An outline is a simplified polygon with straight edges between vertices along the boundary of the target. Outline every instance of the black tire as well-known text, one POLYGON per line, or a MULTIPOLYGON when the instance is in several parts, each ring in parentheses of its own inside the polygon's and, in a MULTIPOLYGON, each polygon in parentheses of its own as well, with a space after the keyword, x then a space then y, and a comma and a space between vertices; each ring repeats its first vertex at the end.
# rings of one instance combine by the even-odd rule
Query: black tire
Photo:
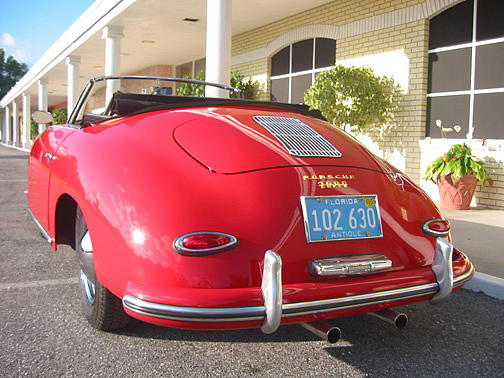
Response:
POLYGON ((82 308, 84 314, 88 321, 94 328, 105 331, 109 331, 119 329, 125 327, 131 318, 125 313, 121 300, 113 294, 96 279, 94 269, 92 247, 90 240, 87 246, 82 241, 88 232, 87 225, 81 210, 77 207, 75 227, 75 246, 79 262, 80 274, 80 293, 82 308), (84 250, 83 243, 86 247, 87 251, 84 250))

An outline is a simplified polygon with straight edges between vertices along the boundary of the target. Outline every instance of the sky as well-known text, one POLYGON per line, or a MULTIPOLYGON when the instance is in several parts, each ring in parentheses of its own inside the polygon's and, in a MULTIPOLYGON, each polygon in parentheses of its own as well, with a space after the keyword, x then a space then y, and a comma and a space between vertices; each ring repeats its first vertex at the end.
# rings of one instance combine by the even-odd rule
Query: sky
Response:
POLYGON ((13 56, 19 63, 25 63, 30 67, 39 59, 70 26, 95 0, 0 0, 0 47, 6 51, 6 57, 13 56))

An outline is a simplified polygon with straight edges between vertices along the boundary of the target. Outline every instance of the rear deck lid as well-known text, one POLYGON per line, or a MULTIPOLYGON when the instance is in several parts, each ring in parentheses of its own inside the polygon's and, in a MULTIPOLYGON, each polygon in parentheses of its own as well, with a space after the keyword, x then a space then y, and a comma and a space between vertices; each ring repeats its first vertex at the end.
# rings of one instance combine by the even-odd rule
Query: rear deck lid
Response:
MULTIPOLYGON (((361 145, 344 133, 325 122, 308 116, 290 112, 257 108, 227 108, 198 109, 199 117, 177 127, 174 132, 174 137, 177 142, 187 153, 204 166, 216 172, 229 174, 281 167, 318 165, 365 167, 371 169, 380 170, 375 161, 361 145)), ((195 110, 191 110, 194 116, 195 110)))

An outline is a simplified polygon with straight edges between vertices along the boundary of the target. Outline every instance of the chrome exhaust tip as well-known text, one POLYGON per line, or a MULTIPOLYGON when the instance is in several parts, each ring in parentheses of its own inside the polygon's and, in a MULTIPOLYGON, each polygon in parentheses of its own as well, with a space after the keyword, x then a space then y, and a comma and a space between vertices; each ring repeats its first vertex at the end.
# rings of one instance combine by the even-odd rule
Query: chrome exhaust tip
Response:
POLYGON ((333 326, 328 323, 324 321, 315 321, 317 322, 304 323, 300 323, 301 326, 318 336, 326 341, 331 344, 338 342, 341 336, 341 330, 337 327, 333 326))
POLYGON ((401 329, 405 328, 408 322, 408 318, 406 314, 402 313, 398 313, 392 310, 388 309, 384 309, 376 312, 372 312, 368 314, 378 318, 384 321, 394 325, 397 329, 401 329))

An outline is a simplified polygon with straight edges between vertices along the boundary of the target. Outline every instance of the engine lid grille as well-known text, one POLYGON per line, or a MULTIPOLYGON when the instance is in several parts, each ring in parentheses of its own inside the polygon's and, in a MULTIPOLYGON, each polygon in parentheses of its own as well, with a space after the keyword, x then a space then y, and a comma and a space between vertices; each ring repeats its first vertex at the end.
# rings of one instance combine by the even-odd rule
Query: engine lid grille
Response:
POLYGON ((299 157, 342 157, 341 153, 326 139, 311 127, 298 119, 293 118, 270 116, 254 116, 253 119, 260 125, 273 135, 285 148, 291 155, 299 157))

